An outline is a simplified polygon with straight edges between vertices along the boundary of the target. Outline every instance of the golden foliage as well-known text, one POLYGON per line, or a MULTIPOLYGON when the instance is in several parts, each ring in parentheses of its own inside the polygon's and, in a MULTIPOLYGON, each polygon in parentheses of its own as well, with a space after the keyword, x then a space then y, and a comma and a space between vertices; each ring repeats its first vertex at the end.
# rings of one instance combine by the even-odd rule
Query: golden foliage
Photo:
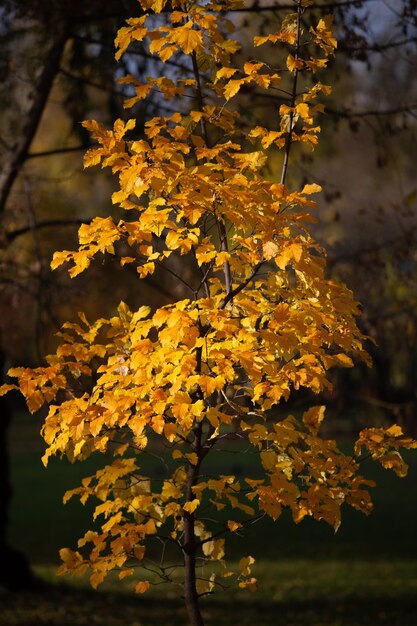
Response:
MULTIPOLYGON (((192 519, 199 552, 208 560, 222 563, 221 578, 233 575, 224 565, 225 543, 200 517, 200 509, 231 507, 236 518, 225 523, 224 532, 242 533, 245 523, 260 513, 276 519, 288 507, 296 524, 308 515, 339 528, 341 504, 346 503, 367 514, 373 509, 367 488, 373 485, 358 474, 360 462, 318 435, 325 407, 311 407, 300 419, 290 416, 277 418, 276 408, 300 387, 318 393, 329 387, 328 370, 333 367, 352 367, 352 357, 367 359, 356 323, 358 307, 347 287, 325 277, 325 254, 308 231, 309 210, 316 206, 310 195, 322 191, 314 182, 297 191, 265 178, 262 172, 271 150, 287 148, 294 141, 315 147, 319 130, 315 118, 324 108, 317 98, 331 89, 314 78, 336 46, 329 17, 323 17, 309 33, 301 33, 298 13, 288 14, 278 32, 253 39, 255 45, 283 43, 291 47, 283 74, 309 73, 314 83, 279 109, 279 121, 275 129, 255 126, 246 137, 239 135, 237 111, 229 104, 243 88, 275 89, 284 77, 264 63, 252 61, 235 68, 233 54, 239 47, 224 12, 238 5, 232 0, 220 4, 191 1, 186 12, 179 0, 173 0, 164 20, 149 17, 165 9, 165 0, 140 0, 144 15, 129 20, 116 37, 117 59, 136 41, 165 62, 179 52, 194 69, 194 78, 150 77, 143 84, 130 77, 124 78, 136 94, 125 103, 130 108, 156 88, 167 99, 194 93, 198 109, 147 120, 144 138, 135 133, 135 120, 117 120, 110 131, 95 121, 83 122, 98 145, 86 151, 84 165, 109 167, 119 180, 112 201, 127 213, 116 224, 111 217, 97 217, 79 229, 79 250, 54 253, 53 268, 69 262, 71 277, 83 272, 98 253, 117 255, 121 264, 135 264, 140 280, 166 264, 171 255, 182 257, 195 266, 198 281, 190 287, 190 296, 152 312, 146 305, 133 312, 122 302, 112 318, 90 322, 80 313, 80 323, 64 325, 61 344, 45 368, 12 370, 32 412, 48 403, 50 409, 41 432, 48 446, 42 461, 46 464, 51 455, 64 455, 72 461, 84 459, 95 452, 112 452, 114 460, 64 497, 79 496, 83 503, 91 496, 99 500, 94 516, 103 519, 100 532, 89 532, 78 542, 80 551, 61 550, 61 572, 83 573, 90 567, 92 586, 97 586, 111 569, 120 569, 120 579, 133 574, 133 566, 144 562, 147 539, 163 530, 184 551, 184 525, 192 519), (198 473, 207 454, 232 430, 238 430, 259 461, 264 478, 240 480, 231 474, 203 479, 198 473), (158 485, 140 472, 141 455, 158 441, 169 449, 172 473, 158 485), (322 56, 299 56, 300 36, 306 51, 313 43, 322 56)), ((404 475, 407 469, 397 449, 417 447, 396 425, 388 429, 367 429, 361 433, 355 452, 364 447, 384 466, 404 475)), ((241 588, 256 589, 256 580, 251 576, 252 556, 241 559, 235 578, 241 588)), ((140 580, 135 591, 143 594, 150 582, 140 580)), ((214 572, 203 589, 211 591, 215 583, 214 572)), ((15 386, 4 386, 1 394, 15 386)))

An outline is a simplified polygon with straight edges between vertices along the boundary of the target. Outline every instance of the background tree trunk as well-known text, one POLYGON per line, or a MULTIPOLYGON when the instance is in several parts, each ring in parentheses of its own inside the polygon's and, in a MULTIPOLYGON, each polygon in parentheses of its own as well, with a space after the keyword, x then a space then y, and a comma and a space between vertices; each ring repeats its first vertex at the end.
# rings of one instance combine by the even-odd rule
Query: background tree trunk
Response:
MULTIPOLYGON (((22 134, 7 156, 0 177, 0 213, 4 212, 8 200, 14 183, 27 158, 31 146, 36 133, 56 76, 59 71, 61 61, 68 35, 68 29, 62 24, 56 31, 49 53, 46 58, 43 68, 33 91, 32 104, 28 111, 22 134)), ((12 416, 12 411, 8 399, 3 396, 0 400, 0 585, 16 590, 35 586, 35 579, 30 568, 28 560, 23 554, 9 546, 7 534, 10 504, 12 494, 10 465, 8 449, 8 431, 12 416)), ((6 355, 0 348, 0 379, 3 384, 5 375, 6 355)))
MULTIPOLYGON (((12 410, 7 396, 0 396, 0 585, 14 591, 34 587, 36 582, 26 558, 22 553, 12 548, 8 542, 8 531, 10 506, 12 495, 10 464, 8 448, 8 433, 12 415, 12 410)), ((4 381, 5 354, 0 350, 0 367, 1 385, 4 381)))

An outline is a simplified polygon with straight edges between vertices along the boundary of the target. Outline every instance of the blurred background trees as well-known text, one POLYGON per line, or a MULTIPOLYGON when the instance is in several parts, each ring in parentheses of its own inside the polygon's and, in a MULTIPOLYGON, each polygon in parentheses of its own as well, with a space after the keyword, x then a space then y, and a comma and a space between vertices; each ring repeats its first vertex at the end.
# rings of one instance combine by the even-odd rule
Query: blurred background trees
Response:
MULTIPOLYGON (((6 0, 0 10, 0 239, 0 333, 3 370, 14 363, 36 365, 53 346, 54 334, 64 320, 73 318, 76 311, 84 310, 89 318, 109 315, 122 298, 132 307, 144 302, 156 307, 171 300, 173 286, 169 276, 161 275, 142 283, 138 291, 136 278, 107 258, 96 262, 92 271, 71 282, 65 270, 50 273, 49 264, 53 250, 76 246, 78 224, 99 213, 109 213, 112 182, 104 173, 83 173, 81 159, 89 141, 80 121, 94 118, 108 125, 117 117, 125 117, 120 90, 130 90, 116 81, 123 73, 114 60, 113 40, 125 17, 139 14, 140 8, 135 0, 73 0, 6 0)), ((337 26, 339 49, 326 80, 333 85, 333 94, 322 118, 321 146, 316 153, 294 150, 292 172, 294 186, 302 182, 325 182, 326 195, 319 202, 317 233, 328 252, 330 272, 347 282, 363 306, 362 328, 375 342, 368 345, 374 361, 373 369, 356 368, 339 376, 328 404, 338 418, 334 424, 348 432, 373 421, 396 419, 412 434, 417 390, 417 268, 416 235, 417 181, 415 171, 417 123, 417 0, 341 0, 337 2, 314 2, 317 12, 334 13, 337 26)), ((7 470, 6 434, 10 408, 3 401, 0 425, 0 478, 3 482, 0 515, 0 550, 9 562, 20 557, 7 547, 6 530, 10 488, 7 470)), ((292 3, 263 0, 231 15, 232 20, 262 34, 265 24, 280 20, 292 3)), ((255 121, 274 128, 276 104, 260 93, 242 94, 240 121, 253 127, 255 121)), ((130 73, 139 79, 147 74, 158 75, 158 63, 146 56, 140 46, 124 60, 130 73)), ((153 115, 169 112, 169 106, 155 92, 154 99, 134 108, 138 129, 153 115)), ((250 59, 252 53, 242 35, 242 55, 250 59)), ((277 168, 268 172, 272 178, 281 170, 277 155, 277 168)), ((263 59, 276 66, 276 59, 263 59)), ((180 70, 172 58, 173 70, 180 70)))

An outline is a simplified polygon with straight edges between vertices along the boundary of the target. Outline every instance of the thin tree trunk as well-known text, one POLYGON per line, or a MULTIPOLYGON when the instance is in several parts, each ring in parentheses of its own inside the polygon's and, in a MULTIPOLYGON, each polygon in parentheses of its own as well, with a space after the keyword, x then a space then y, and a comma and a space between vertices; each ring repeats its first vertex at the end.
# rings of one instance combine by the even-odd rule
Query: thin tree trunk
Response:
MULTIPOLYGON (((194 513, 185 512, 184 519, 184 544, 183 548, 184 554, 184 580, 185 602, 191 626, 204 626, 204 623, 199 604, 199 597, 196 585, 196 547, 195 524, 195 518, 194 513)), ((189 465, 187 479, 187 501, 192 501, 194 497, 192 488, 196 483, 198 475, 198 466, 189 465)), ((200 435, 197 435, 198 440, 200 435)))
POLYGON ((187 513, 184 522, 185 539, 184 556, 185 576, 184 574, 185 596, 185 602, 190 622, 192 626, 204 626, 204 622, 201 613, 199 605, 199 598, 196 586, 196 551, 194 525, 194 515, 187 513))

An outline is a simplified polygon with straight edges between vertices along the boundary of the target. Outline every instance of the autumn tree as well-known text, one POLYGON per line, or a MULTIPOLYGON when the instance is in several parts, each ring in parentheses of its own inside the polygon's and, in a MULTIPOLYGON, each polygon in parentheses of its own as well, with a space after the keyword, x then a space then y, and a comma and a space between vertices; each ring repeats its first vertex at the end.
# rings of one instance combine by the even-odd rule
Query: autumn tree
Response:
POLYGON ((112 200, 122 218, 98 217, 79 228, 79 250, 54 253, 52 268, 68 263, 72 278, 83 272, 97 255, 109 254, 137 271, 138 283, 158 270, 165 271, 187 291, 187 297, 152 311, 148 305, 132 311, 122 302, 113 318, 90 321, 81 313, 79 323, 65 323, 57 352, 47 358, 46 367, 11 369, 32 413, 48 403, 50 409, 41 432, 48 446, 43 459, 46 466, 50 455, 66 456, 70 461, 83 460, 95 452, 112 454, 113 460, 64 497, 98 498, 94 516, 102 523, 79 540, 77 551, 63 548, 61 573, 90 571, 94 588, 115 568, 121 579, 133 575, 136 567, 154 571, 149 580, 140 579, 135 591, 146 592, 157 573, 163 582, 173 581, 175 567, 161 559, 156 571, 148 562, 148 545, 155 536, 181 555, 184 568, 182 584, 191 625, 201 626, 200 596, 235 582, 242 588, 256 589, 252 555, 243 555, 236 570, 225 562, 225 539, 266 514, 276 521, 287 507, 296 523, 309 516, 338 528, 343 502, 367 514, 373 509, 367 481, 359 472, 362 451, 403 477, 407 468, 397 448, 417 446, 398 426, 364 429, 355 445, 355 457, 342 453, 334 442, 319 435, 325 407, 312 405, 302 416, 285 415, 284 402, 300 388, 317 394, 330 386, 328 371, 334 367, 352 367, 352 358, 367 359, 356 320, 360 309, 345 285, 325 277, 325 253, 310 235, 312 195, 321 189, 313 182, 296 191, 287 186, 288 167, 296 149, 314 149, 318 141, 317 117, 324 109, 318 99, 331 89, 317 78, 337 46, 328 15, 305 27, 308 0, 298 0, 278 31, 254 37, 250 60, 240 62, 238 37, 233 38, 234 24, 226 14, 240 6, 235 0, 219 2, 140 0, 144 15, 129 20, 116 36, 117 60, 139 45, 164 63, 174 59, 165 75, 148 76, 143 83, 128 75, 120 80, 131 89, 124 106, 132 109, 152 92, 171 102, 172 114, 154 117, 145 123, 145 139, 135 133, 135 119, 117 120, 110 131, 95 121, 83 122, 98 145, 86 151, 84 165, 110 168, 119 181, 112 200), (208 474, 205 459, 233 436, 252 452, 258 468, 241 479, 230 473, 208 474), (252 87, 278 95, 274 127, 257 126, 246 132, 239 123, 239 95, 252 87), (281 150, 282 168, 279 180, 269 180, 263 173, 269 156, 281 150), (164 477, 145 474, 146 453, 163 455, 164 477), (261 58, 260 46, 268 47, 261 58))

